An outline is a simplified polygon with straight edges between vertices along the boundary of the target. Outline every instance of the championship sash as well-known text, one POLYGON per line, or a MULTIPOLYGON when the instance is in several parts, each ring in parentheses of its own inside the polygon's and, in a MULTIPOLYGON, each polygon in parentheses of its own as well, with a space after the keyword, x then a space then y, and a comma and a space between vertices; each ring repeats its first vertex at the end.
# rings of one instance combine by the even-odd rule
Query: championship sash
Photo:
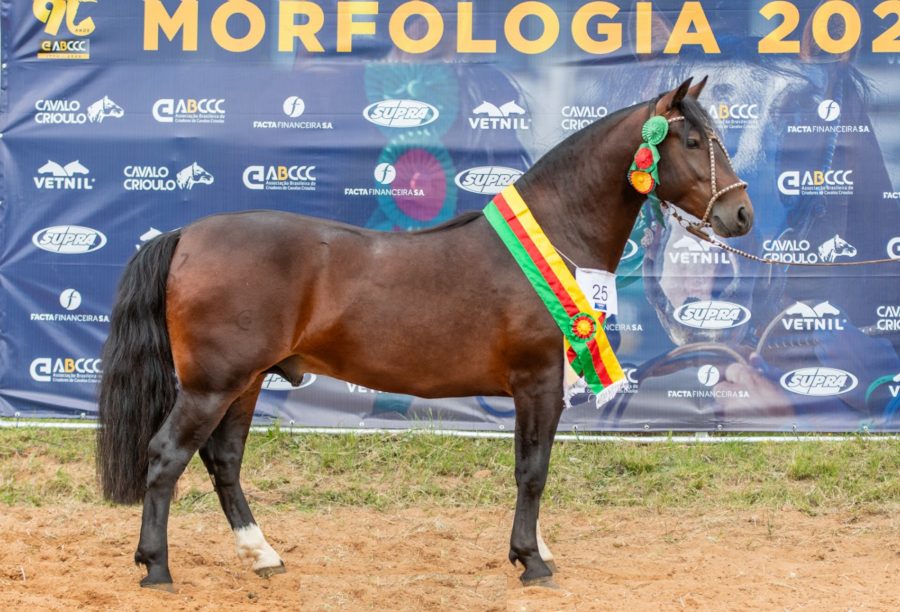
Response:
POLYGON ((612 397, 624 383, 624 374, 603 329, 606 313, 594 310, 571 273, 539 225, 514 185, 509 185, 488 204, 484 211, 486 217, 511 254, 563 333, 565 354, 575 373, 584 379, 589 388, 596 394, 598 406, 612 397))

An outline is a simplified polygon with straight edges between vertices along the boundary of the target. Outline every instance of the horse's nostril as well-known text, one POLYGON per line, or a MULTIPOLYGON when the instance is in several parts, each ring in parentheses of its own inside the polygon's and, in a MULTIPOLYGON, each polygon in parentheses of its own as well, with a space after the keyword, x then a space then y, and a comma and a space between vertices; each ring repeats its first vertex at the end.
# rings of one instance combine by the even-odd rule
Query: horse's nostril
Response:
POLYGON ((741 206, 737 212, 737 217, 739 222, 742 226, 746 226, 748 222, 748 215, 745 207, 741 206))

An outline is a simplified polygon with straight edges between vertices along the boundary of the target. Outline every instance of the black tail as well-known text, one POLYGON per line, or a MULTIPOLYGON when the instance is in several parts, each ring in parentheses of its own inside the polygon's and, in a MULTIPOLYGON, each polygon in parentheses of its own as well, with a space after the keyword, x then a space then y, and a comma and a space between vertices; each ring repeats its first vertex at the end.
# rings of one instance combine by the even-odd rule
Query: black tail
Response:
POLYGON ((171 261, 180 237, 180 230, 162 235, 145 244, 127 265, 119 286, 117 298, 112 312, 110 333, 102 351, 103 373, 99 391, 99 427, 97 437, 97 466, 104 498, 119 503, 138 503, 144 496, 147 475, 149 443, 173 407, 176 397, 174 366, 166 323, 166 288, 171 261))

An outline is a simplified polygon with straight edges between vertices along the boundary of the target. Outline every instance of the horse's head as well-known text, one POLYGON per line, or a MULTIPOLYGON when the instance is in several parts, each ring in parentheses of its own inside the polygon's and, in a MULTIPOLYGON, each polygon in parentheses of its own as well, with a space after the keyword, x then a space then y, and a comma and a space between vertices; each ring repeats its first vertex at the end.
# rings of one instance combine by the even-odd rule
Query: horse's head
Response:
POLYGON ((736 176, 727 153, 714 130, 710 118, 697 100, 706 83, 705 79, 691 87, 691 78, 673 90, 661 96, 656 103, 655 113, 669 121, 669 134, 658 147, 660 156, 658 198, 674 204, 682 210, 710 225, 716 234, 724 237, 741 236, 751 229, 753 221, 753 207, 744 183, 736 176))

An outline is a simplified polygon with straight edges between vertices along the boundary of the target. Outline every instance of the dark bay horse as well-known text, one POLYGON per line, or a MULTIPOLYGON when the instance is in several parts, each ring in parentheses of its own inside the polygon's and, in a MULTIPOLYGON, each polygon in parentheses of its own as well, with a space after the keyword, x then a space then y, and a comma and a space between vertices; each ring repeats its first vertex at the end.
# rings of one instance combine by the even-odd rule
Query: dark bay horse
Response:
MULTIPOLYGON (((98 467, 105 497, 120 503, 144 502, 142 524, 135 561, 148 567, 141 585, 171 589, 167 540, 168 511, 175 483, 198 449, 236 537, 238 552, 262 576, 284 571, 283 563, 256 525, 238 480, 244 447, 263 377, 273 371, 298 385, 305 372, 330 376, 385 391, 429 397, 513 396, 516 410, 515 473, 518 492, 508 559, 524 564, 523 584, 549 581, 551 555, 540 538, 537 519, 555 432, 563 407, 563 347, 560 329, 482 213, 468 214, 431 230, 402 234, 380 233, 285 213, 260 211, 212 216, 152 240, 137 253, 124 271, 103 356, 104 370, 99 399, 98 467)), ((644 198, 625 178, 641 139, 642 126, 653 114, 672 119, 669 136, 662 142, 658 196, 701 219, 709 207, 711 228, 721 236, 743 235, 752 227, 752 207, 745 189, 734 189, 714 198, 714 172, 721 187, 739 182, 713 135, 708 118, 696 100, 706 80, 692 87, 690 80, 655 99, 615 113, 569 137, 543 157, 515 184, 554 246, 585 267, 615 270, 644 198)))

